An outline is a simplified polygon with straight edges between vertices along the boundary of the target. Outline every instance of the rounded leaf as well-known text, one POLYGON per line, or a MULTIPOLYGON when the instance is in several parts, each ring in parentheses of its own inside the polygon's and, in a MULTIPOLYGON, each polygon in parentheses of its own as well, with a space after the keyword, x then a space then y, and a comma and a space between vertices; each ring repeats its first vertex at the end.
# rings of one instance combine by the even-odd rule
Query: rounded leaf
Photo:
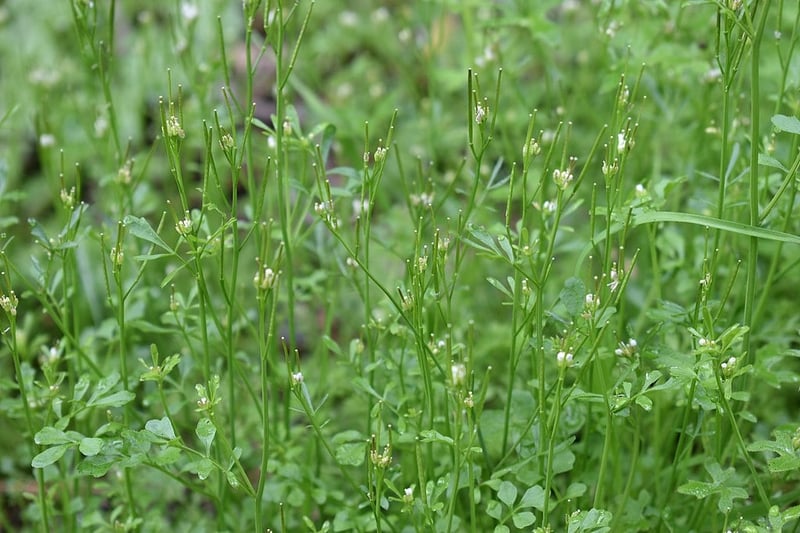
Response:
POLYGON ((505 481, 500 484, 497 495, 500 501, 501 501, 509 507, 512 507, 517 496, 517 489, 511 482, 505 481))
POLYGON ((101 450, 104 444, 103 439, 97 438, 87 438, 82 439, 79 445, 79 450, 82 455, 87 456, 93 456, 98 454, 101 450))

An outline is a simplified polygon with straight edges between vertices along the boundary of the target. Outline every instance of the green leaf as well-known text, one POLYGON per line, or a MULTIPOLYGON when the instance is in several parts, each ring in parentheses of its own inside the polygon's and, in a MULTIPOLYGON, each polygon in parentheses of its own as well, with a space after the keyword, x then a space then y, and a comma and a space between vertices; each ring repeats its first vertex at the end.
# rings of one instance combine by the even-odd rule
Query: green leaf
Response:
POLYGON ((145 425, 145 429, 162 438, 170 441, 176 438, 172 424, 168 417, 164 417, 161 419, 152 419, 147 421, 145 425))
POLYGON ((49 448, 36 455, 32 460, 31 465, 34 468, 43 468, 52 464, 59 460, 64 455, 68 448, 72 446, 71 444, 61 444, 49 448))
POLYGON ((190 463, 187 467, 190 471, 196 474, 202 480, 207 479, 210 474, 214 469, 214 464, 209 458, 203 458, 193 463, 190 463))
POLYGON ((90 475, 96 478, 106 475, 108 471, 119 459, 118 457, 103 455, 97 455, 88 457, 78 464, 77 470, 79 474, 86 475, 90 475))
POLYGON ((763 239, 800 245, 800 236, 790 234, 766 228, 744 224, 737 222, 719 219, 714 217, 696 214, 664 211, 641 212, 633 216, 633 226, 651 223, 672 222, 697 225, 721 230, 741 235, 763 239))
POLYGON ((176 462, 180 459, 181 451, 178 447, 168 446, 157 454, 155 455, 154 459, 154 463, 161 466, 165 466, 176 462))
POLYGON ((215 437, 216 429, 211 420, 207 418, 199 419, 196 429, 196 434, 203 444, 205 448, 206 455, 210 454, 210 448, 215 437))
POLYGON ((653 401, 648 397, 644 395, 638 395, 635 399, 635 403, 640 406, 643 410, 648 412, 652 409, 653 405, 653 401))
POLYGON ((73 441, 66 433, 53 427, 48 426, 41 429, 34 437, 34 442, 39 445, 43 445, 47 446, 52 445, 73 443, 73 441))
POLYGON ((166 251, 174 253, 174 252, 165 241, 163 241, 160 237, 145 219, 131 215, 126 215, 123 220, 123 224, 128 231, 134 236, 158 246, 166 251))
POLYGON ((568 520, 568 533, 594 532, 601 533, 610 531, 609 525, 613 516, 609 511, 592 508, 588 511, 577 511, 569 515, 568 520))
POLYGON ((336 448, 335 455, 337 462, 342 465, 353 466, 359 466, 364 462, 366 451, 367 442, 353 442, 340 445, 336 448))
POLYGON ((513 483, 507 481, 503 481, 500 486, 497 492, 498 499, 508 506, 508 507, 512 507, 517 496, 517 489, 513 483))
POLYGON ((543 488, 537 485, 526 490, 519 503, 519 507, 524 508, 533 507, 539 510, 544 510, 545 496, 543 488))
POLYGON ((433 430, 425 430, 420 433, 422 443, 423 442, 438 442, 446 444, 451 446, 454 444, 454 440, 451 438, 443 435, 437 431, 433 430))
POLYGON ((560 293, 560 298, 570 316, 575 318, 583 311, 585 302, 586 292, 586 287, 582 280, 575 277, 573 277, 566 280, 563 288, 560 293))
POLYGON ((509 533, 510 531, 511 530, 507 527, 509 526, 501 525, 497 525, 494 530, 494 533, 509 533))
POLYGON ((235 489, 239 487, 240 483, 234 472, 232 470, 228 470, 225 474, 226 474, 226 479, 228 483, 231 487, 235 489))
POLYGON ((535 516, 532 512, 528 511, 524 511, 515 514, 512 516, 512 520, 515 526, 520 529, 525 528, 533 524, 536 520, 535 516))
POLYGON ((81 440, 79 446, 79 450, 82 455, 87 456, 94 456, 99 454, 104 445, 105 441, 99 438, 92 438, 88 437, 81 440))
POLYGON ((715 488, 713 484, 694 480, 690 480, 677 488, 678 493, 693 496, 699 499, 705 498, 715 492, 715 488))
POLYGON ((721 512, 725 514, 730 513, 733 508, 733 499, 747 499, 749 495, 748 495, 747 491, 739 487, 723 487, 720 493, 720 499, 718 503, 718 507, 721 512))
POLYGON ((786 472, 800 469, 800 458, 796 455, 782 455, 784 456, 768 460, 768 468, 771 473, 775 473, 786 472))
POLYGON ((772 124, 779 130, 797 135, 800 135, 800 121, 796 117, 777 114, 771 117, 772 124))
POLYGON ((469 236, 464 242, 475 248, 504 259, 508 262, 513 264, 514 261, 513 250, 506 236, 502 235, 495 237, 484 230, 471 226, 469 229, 469 236))
POLYGON ((582 483, 572 483, 567 489, 564 499, 575 499, 582 496, 586 493, 587 489, 586 485, 582 483))
POLYGON ((119 407, 123 406, 131 401, 135 398, 135 394, 129 391, 119 391, 108 396, 90 402, 86 405, 93 407, 119 407))
POLYGON ((499 501, 494 500, 490 500, 487 505, 486 510, 487 515, 495 519, 496 520, 500 520, 502 516, 502 506, 499 501))
POLYGON ((784 172, 788 172, 788 170, 781 162, 774 158, 768 155, 763 153, 759 153, 758 158, 758 165, 776 168, 784 172))

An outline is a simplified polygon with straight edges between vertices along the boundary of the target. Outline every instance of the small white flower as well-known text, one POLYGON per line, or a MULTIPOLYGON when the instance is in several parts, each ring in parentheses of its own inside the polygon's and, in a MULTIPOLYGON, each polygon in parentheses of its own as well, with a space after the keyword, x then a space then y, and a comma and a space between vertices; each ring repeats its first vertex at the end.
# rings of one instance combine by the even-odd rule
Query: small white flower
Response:
POLYGON ((299 371, 291 374, 291 379, 292 385, 297 385, 303 383, 304 379, 303 373, 299 371))
POLYGON ((339 16, 339 21, 342 26, 347 27, 353 27, 357 25, 359 21, 358 16, 355 12, 351 11, 342 11, 339 16))
POLYGON ((618 152, 623 152, 627 146, 626 136, 624 132, 622 132, 617 135, 617 148, 618 152))
POLYGON ((192 22, 198 17, 199 13, 199 9, 195 4, 188 2, 183 2, 180 7, 181 11, 181 15, 187 24, 192 22))
POLYGON ((266 267, 262 270, 257 270, 253 280, 256 287, 261 290, 265 291, 273 288, 277 280, 278 274, 268 267, 266 267))
POLYGON ((74 207, 76 198, 76 189, 74 186, 68 191, 64 188, 61 189, 60 194, 60 198, 62 203, 66 209, 70 210, 74 207))
POLYGON ((616 158, 610 163, 603 159, 601 170, 604 176, 607 177, 613 176, 617 172, 618 168, 618 164, 616 158))
POLYGON ((561 368, 566 368, 572 365, 573 359, 573 354, 568 352, 563 351, 559 351, 556 355, 556 359, 557 365, 561 368))
POLYGON ((376 23, 380 23, 384 22, 388 20, 390 16, 389 10, 385 7, 381 7, 372 12, 371 16, 372 22, 376 23))
POLYGON ((486 107, 480 103, 477 103, 475 111, 475 119, 476 123, 480 125, 486 120, 488 112, 487 107, 486 107))
POLYGON ((455 364, 451 365, 451 375, 452 383, 456 386, 460 386, 465 382, 466 376, 466 368, 464 364, 460 363, 455 364))
POLYGON ((6 295, 0 296, 0 306, 5 312, 11 316, 17 316, 17 311, 18 299, 13 290, 6 295))
POLYGON ((619 342, 619 348, 615 349, 615 354, 618 356, 631 358, 636 352, 638 343, 634 338, 630 338, 627 343, 623 342, 619 342))
POLYGON ((469 408, 470 409, 474 407, 474 399, 472 391, 469 391, 463 401, 465 407, 469 408))
POLYGON ((612 280, 606 285, 609 287, 610 291, 614 292, 618 288, 620 284, 620 273, 618 270, 616 262, 614 262, 609 273, 609 278, 612 280))
POLYGON ((167 119, 166 124, 166 129, 168 137, 177 137, 182 139, 185 138, 185 132, 182 127, 180 121, 178 117, 174 115, 170 115, 167 119))
POLYGON ((192 222, 189 216, 189 214, 187 211, 185 218, 177 222, 175 226, 176 231, 181 235, 185 236, 191 233, 192 229, 192 222))
POLYGON ((235 146, 234 139, 230 133, 226 133, 221 136, 219 143, 222 149, 226 151, 232 150, 235 146))
POLYGON ((528 157, 533 157, 537 155, 541 152, 541 147, 537 140, 532 137, 529 142, 524 145, 522 151, 523 159, 528 159, 528 157))
POLYGON ((427 267, 427 256, 419 256, 417 260, 417 271, 421 273, 425 271, 427 267))
POLYGON ((56 143, 56 137, 52 134, 46 133, 39 136, 39 143, 41 147, 45 148, 54 146, 56 143))
POLYGON ((118 249, 116 247, 112 247, 110 251, 110 258, 112 265, 112 269, 115 271, 119 271, 123 263, 124 257, 124 252, 122 248, 118 249))

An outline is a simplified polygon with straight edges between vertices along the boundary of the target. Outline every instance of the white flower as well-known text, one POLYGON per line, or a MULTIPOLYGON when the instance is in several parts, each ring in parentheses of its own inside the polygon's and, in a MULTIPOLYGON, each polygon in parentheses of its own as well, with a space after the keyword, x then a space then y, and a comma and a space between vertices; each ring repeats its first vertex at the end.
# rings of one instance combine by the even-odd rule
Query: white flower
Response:
POLYGON ((304 379, 302 372, 296 372, 291 374, 291 379, 292 385, 297 385, 303 383, 304 379))
POLYGON ((625 133, 623 132, 622 132, 617 135, 617 150, 620 152, 624 151, 627 145, 625 133))
POLYGON ((482 124, 486 120, 488 113, 488 107, 480 103, 477 103, 475 111, 475 120, 477 124, 482 124))
POLYGON ((178 221, 175 226, 176 231, 181 235, 185 236, 191 233, 192 227, 192 222, 190 218, 188 213, 186 213, 186 217, 183 219, 178 221))
POLYGON ((13 290, 6 295, 0 296, 0 306, 5 312, 11 316, 17 316, 17 311, 18 299, 15 294, 13 290))
POLYGON ((181 15, 187 24, 192 22, 198 17, 199 13, 199 9, 195 4, 188 2, 183 2, 180 7, 181 11, 181 15))
POLYGON ((167 118, 166 125, 166 132, 169 137, 178 137, 182 139, 185 137, 185 132, 181 126, 180 121, 177 116, 171 115, 167 118))
POLYGON ((561 368, 565 368, 571 366, 573 359, 573 354, 568 352, 563 351, 559 351, 556 355, 556 359, 557 365, 561 368))
POLYGON ((460 363, 455 364, 451 365, 451 376, 453 385, 459 386, 463 384, 466 378, 466 368, 464 364, 460 363))
POLYGON ((532 137, 529 142, 523 146, 522 151, 523 159, 527 159, 529 156, 532 157, 537 155, 541 152, 541 148, 537 140, 532 137))
POLYGON ((632 357, 636 353, 638 344, 636 340, 632 338, 630 338, 627 343, 623 342, 619 342, 619 347, 615 351, 615 355, 623 357, 632 357))
POLYGON ((278 276, 278 274, 268 267, 266 267, 262 270, 257 270, 253 280, 254 284, 258 289, 266 291, 274 287, 278 276))
POLYGON ((56 142, 56 139, 54 135, 47 133, 40 135, 39 142, 40 146, 44 148, 54 146, 56 142))

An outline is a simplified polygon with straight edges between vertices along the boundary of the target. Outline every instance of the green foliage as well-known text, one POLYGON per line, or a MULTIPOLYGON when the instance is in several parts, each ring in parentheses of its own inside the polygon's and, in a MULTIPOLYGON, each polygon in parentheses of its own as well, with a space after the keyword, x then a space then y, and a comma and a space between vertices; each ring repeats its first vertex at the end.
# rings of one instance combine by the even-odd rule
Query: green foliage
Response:
POLYGON ((261 0, 58 2, 11 0, 0 5, 0 351, 0 446, 0 531, 570 531, 793 531, 800 527, 797 308, 800 226, 797 210, 800 135, 798 59, 800 8, 784 1, 636 2, 347 2, 261 0))

